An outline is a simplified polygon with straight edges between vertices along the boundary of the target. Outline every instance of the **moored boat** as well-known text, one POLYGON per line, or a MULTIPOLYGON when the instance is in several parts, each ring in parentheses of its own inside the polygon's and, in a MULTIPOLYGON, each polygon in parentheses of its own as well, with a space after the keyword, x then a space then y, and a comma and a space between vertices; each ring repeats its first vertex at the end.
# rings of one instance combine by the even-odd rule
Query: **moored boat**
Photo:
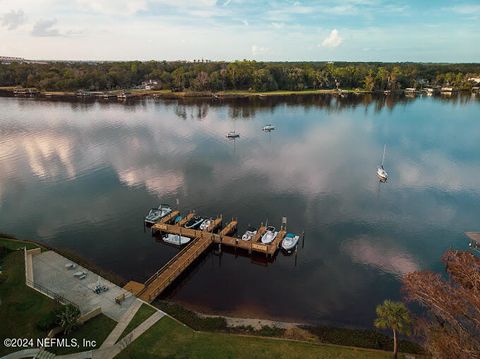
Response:
POLYGON ((149 212, 145 218, 145 223, 152 224, 154 224, 164 217, 171 213, 173 211, 172 210, 170 206, 165 204, 161 204, 158 208, 151 208, 149 212))
POLYGON ((256 235, 257 231, 255 228, 251 227, 249 227, 249 229, 243 234, 241 239, 244 241, 248 241, 252 239, 256 235))
POLYGON ((262 236, 261 241, 264 244, 268 244, 272 242, 276 237, 278 233, 275 228, 276 227, 270 226, 268 226, 264 235, 262 236))
POLYGON ((200 225, 199 229, 203 231, 207 230, 214 221, 213 218, 208 218, 210 219, 205 219, 200 225))
POLYGON ((275 126, 274 126, 270 124, 269 124, 265 126, 261 129, 266 132, 270 132, 274 130, 275 130, 275 126))
POLYGON ((297 244, 299 239, 299 236, 292 233, 287 233, 281 244, 281 247, 286 251, 289 253, 293 251, 293 250, 297 244))
POLYGON ((240 138, 240 134, 234 131, 231 131, 227 133, 226 137, 230 139, 240 138))
POLYGON ((388 174, 384 168, 383 169, 383 165, 382 165, 377 168, 377 176, 382 182, 386 182, 388 178, 388 174))
POLYGON ((385 155, 386 149, 386 145, 384 145, 384 149, 383 154, 382 161, 381 165, 377 168, 377 172, 376 173, 381 182, 386 182, 388 178, 388 174, 384 168, 383 164, 384 164, 385 155))
POLYGON ((175 234, 168 234, 164 236, 163 235, 162 239, 164 242, 175 245, 184 245, 190 242, 191 240, 191 238, 182 236, 175 234))
POLYGON ((204 220, 203 218, 198 216, 194 216, 185 224, 185 228, 192 229, 196 229, 201 225, 204 220))

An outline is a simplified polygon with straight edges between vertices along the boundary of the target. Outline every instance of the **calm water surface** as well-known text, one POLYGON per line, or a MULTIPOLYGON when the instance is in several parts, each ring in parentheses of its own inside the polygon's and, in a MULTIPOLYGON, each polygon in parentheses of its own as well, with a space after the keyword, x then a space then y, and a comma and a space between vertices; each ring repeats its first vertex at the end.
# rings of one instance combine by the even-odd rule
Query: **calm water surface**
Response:
POLYGON ((181 210, 195 209, 202 214, 239 218, 241 232, 249 225, 268 220, 269 224, 280 225, 282 216, 287 216, 290 231, 306 233, 304 245, 295 256, 278 255, 272 264, 237 253, 207 254, 164 296, 198 310, 223 314, 364 326, 370 326, 376 304, 387 298, 400 298, 399 275, 418 269, 442 270, 439 258, 447 248, 467 248, 463 231, 480 229, 480 100, 469 95, 450 98, 387 99, 358 96, 343 98, 324 96, 227 101, 163 101, 147 100, 131 104, 66 102, 0 97, 0 230, 73 251, 128 280, 144 281, 178 251, 154 239, 143 227, 143 217, 149 208, 160 203, 178 204, 181 210), (374 173, 387 143, 386 166, 391 178, 387 184, 379 184, 374 173), (241 133, 241 138, 233 143, 225 139, 225 134, 233 129, 241 133), (278 127, 273 133, 264 133, 260 129, 269 122, 278 127))

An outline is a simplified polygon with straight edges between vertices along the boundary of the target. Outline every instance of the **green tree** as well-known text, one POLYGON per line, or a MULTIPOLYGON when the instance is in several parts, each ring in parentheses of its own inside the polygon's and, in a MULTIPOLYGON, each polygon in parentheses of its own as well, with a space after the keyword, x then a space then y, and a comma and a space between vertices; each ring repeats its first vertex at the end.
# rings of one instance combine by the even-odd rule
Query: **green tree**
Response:
POLYGON ((371 72, 365 77, 364 82, 364 89, 367 91, 373 91, 373 90, 375 86, 375 79, 372 74, 371 72))
POLYGON ((377 328, 386 329, 392 329, 394 342, 393 357, 397 359, 398 349, 398 340, 397 335, 400 333, 410 335, 411 318, 408 310, 404 304, 400 302, 396 302, 389 300, 385 300, 382 304, 378 305, 376 309, 377 318, 375 319, 374 324, 377 328))

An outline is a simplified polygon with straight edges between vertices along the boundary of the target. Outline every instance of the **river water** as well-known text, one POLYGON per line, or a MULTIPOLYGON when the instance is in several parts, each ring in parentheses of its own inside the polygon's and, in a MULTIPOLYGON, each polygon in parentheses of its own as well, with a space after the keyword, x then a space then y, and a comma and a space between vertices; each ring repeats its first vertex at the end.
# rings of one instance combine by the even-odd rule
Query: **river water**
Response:
POLYGON ((463 231, 480 229, 480 99, 471 95, 415 98, 353 95, 343 98, 319 96, 225 100, 144 100, 130 103, 57 101, 22 98, 0 97, 0 231, 69 250, 128 280, 144 281, 172 257, 178 250, 154 239, 143 227, 143 218, 150 207, 163 203, 209 216, 221 214, 226 218, 238 217, 240 235, 249 224, 256 225, 263 221, 279 227, 283 216, 287 217, 289 230, 306 236, 295 255, 287 256, 280 252, 271 263, 260 257, 251 258, 243 253, 208 251, 163 297, 200 311, 229 315, 360 326, 371 326, 375 305, 387 298, 401 298, 399 277, 409 271, 429 269, 442 272, 440 256, 448 248, 468 248, 463 231), (382 157, 383 145, 387 145, 385 167, 391 176, 387 183, 379 183, 374 173, 382 157), (241 134, 234 143, 226 139, 224 134, 233 129, 241 134), (263 132, 261 127, 270 123, 278 128, 270 133, 263 132))

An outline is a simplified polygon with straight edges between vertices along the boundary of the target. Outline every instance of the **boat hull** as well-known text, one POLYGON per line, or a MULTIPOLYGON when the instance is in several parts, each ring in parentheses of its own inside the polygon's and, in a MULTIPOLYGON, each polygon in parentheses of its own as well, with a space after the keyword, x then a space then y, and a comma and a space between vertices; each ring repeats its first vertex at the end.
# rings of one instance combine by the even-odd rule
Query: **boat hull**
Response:
POLYGON ((275 239, 278 233, 279 232, 270 233, 266 232, 262 237, 261 242, 264 244, 268 244, 272 243, 275 239))
POLYGON ((287 237, 282 241, 281 248, 288 253, 291 253, 295 249, 297 245, 299 240, 299 236, 296 236, 292 237, 287 237))
POLYGON ((255 235, 258 232, 256 231, 247 231, 242 237, 241 239, 244 241, 248 241, 252 239, 255 235))
POLYGON ((153 225, 166 216, 172 212, 172 210, 168 204, 162 204, 157 208, 152 208, 149 212, 147 216, 145 217, 144 222, 147 224, 153 225))
POLYGON ((191 238, 178 235, 169 234, 166 236, 162 237, 162 240, 166 243, 178 246, 180 246, 188 244, 191 240, 191 238))
POLYGON ((190 229, 195 229, 199 227, 204 221, 204 219, 202 218, 200 218, 193 221, 189 221, 186 225, 185 223, 185 228, 190 229))

